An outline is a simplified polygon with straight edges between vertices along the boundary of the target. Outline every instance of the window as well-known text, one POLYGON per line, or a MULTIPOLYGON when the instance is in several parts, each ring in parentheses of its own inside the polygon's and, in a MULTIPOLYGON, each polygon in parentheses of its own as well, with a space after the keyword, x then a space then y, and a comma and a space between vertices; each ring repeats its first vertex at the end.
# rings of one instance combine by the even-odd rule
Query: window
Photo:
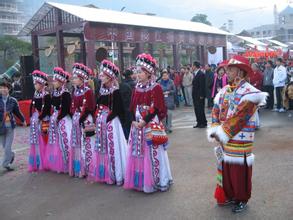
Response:
POLYGON ((285 24, 286 23, 285 16, 283 16, 280 18, 280 22, 281 24, 285 24))

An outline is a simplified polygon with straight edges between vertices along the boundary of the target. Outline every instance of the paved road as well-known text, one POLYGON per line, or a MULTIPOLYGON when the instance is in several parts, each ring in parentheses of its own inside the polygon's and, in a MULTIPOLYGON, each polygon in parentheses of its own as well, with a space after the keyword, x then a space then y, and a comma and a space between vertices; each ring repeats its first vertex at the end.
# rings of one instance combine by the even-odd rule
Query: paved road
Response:
POLYGON ((273 219, 293 219, 293 136, 292 132, 293 126, 293 118, 288 118, 286 114, 274 113, 266 111, 261 111, 262 128, 257 132, 256 137, 255 149, 256 159, 253 176, 253 191, 247 212, 235 215, 231 213, 230 208, 223 208, 217 207, 213 198, 213 192, 215 185, 215 158, 213 154, 213 144, 207 143, 205 129, 193 129, 194 117, 192 110, 185 108, 175 112, 173 132, 170 136, 171 146, 168 151, 173 175, 175 183, 168 192, 147 195, 139 192, 127 191, 120 187, 97 184, 90 184, 86 181, 52 173, 28 174, 26 170, 26 160, 28 140, 26 136, 28 129, 17 129, 15 148, 18 150, 16 165, 18 169, 14 172, 0 174, 0 220, 16 219, 28 220, 41 219, 63 220, 120 219, 130 220, 167 219, 273 219))

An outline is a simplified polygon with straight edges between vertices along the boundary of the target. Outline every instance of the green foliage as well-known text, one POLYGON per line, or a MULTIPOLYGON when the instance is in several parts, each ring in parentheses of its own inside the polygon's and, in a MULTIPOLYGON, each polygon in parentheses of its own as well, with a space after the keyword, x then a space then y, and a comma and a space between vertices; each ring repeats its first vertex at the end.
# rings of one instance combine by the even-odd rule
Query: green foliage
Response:
MULTIPOLYGON (((1 58, 0 60, 1 64, 4 68, 8 68, 12 65, 18 60, 20 56, 27 55, 31 55, 32 51, 32 48, 31 43, 21 40, 13 36, 1 36, 0 39, 0 54, 1 58)), ((0 71, 3 72, 3 70, 0 71)))
POLYGON ((207 18, 208 16, 204 14, 196 14, 196 15, 192 17, 191 21, 193 22, 197 22, 202 23, 209 25, 212 25, 210 21, 207 20, 207 18))

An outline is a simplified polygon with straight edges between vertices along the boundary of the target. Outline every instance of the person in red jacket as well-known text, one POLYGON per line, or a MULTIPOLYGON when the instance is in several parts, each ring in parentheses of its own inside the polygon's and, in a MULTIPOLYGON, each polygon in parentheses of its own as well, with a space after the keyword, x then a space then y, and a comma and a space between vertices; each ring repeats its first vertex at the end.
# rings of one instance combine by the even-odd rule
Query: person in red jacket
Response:
POLYGON ((263 79, 263 73, 261 72, 257 63, 253 63, 252 62, 251 67, 253 71, 253 72, 249 77, 249 81, 251 85, 260 90, 262 89, 263 79))
POLYGON ((95 109, 95 103, 93 90, 87 86, 87 82, 92 72, 88 67, 80 63, 75 63, 73 67, 72 76, 72 81, 74 88, 72 99, 71 112, 73 116, 72 119, 71 144, 71 150, 69 153, 69 176, 83 177, 87 176, 92 158, 92 153, 94 150, 95 136, 95 128, 94 121, 93 117, 95 109))
POLYGON ((138 82, 133 93, 131 102, 130 109, 133 114, 135 119, 132 123, 129 141, 129 147, 127 156, 124 189, 133 189, 147 193, 158 191, 167 191, 172 183, 172 179, 168 156, 167 152, 168 142, 165 137, 163 141, 155 139, 151 130, 157 124, 156 128, 162 128, 160 123, 166 116, 167 110, 165 105, 163 91, 161 86, 155 82, 156 66, 156 61, 150 54, 139 54, 136 59, 138 82))
POLYGON ((179 107, 181 98, 181 93, 180 93, 182 82, 182 78, 180 72, 174 72, 174 81, 173 79, 175 86, 175 90, 176 88, 174 99, 175 97, 175 101, 176 107, 179 107))

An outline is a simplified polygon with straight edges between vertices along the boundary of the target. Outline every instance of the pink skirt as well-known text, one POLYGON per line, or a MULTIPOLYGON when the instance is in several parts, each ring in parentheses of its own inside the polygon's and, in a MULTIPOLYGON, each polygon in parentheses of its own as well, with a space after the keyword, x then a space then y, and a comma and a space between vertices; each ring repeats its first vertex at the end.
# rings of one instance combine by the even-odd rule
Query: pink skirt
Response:
POLYGON ((59 137, 56 137, 56 142, 54 143, 48 143, 46 148, 46 153, 45 168, 52 171, 59 173, 63 173, 65 172, 63 156, 60 146, 59 141, 59 137))
POLYGON ((40 135, 39 138, 39 144, 31 144, 29 154, 28 172, 34 172, 41 171, 45 170, 45 156, 46 146, 45 141, 43 135, 40 135))
POLYGON ((129 150, 127 156, 126 165, 126 169, 124 187, 126 189, 134 189, 140 191, 149 192, 153 192, 154 180, 153 181, 151 162, 149 154, 148 146, 144 146, 144 148, 143 152, 144 152, 143 156, 136 156, 132 155, 132 151, 131 147, 127 150, 129 150))

